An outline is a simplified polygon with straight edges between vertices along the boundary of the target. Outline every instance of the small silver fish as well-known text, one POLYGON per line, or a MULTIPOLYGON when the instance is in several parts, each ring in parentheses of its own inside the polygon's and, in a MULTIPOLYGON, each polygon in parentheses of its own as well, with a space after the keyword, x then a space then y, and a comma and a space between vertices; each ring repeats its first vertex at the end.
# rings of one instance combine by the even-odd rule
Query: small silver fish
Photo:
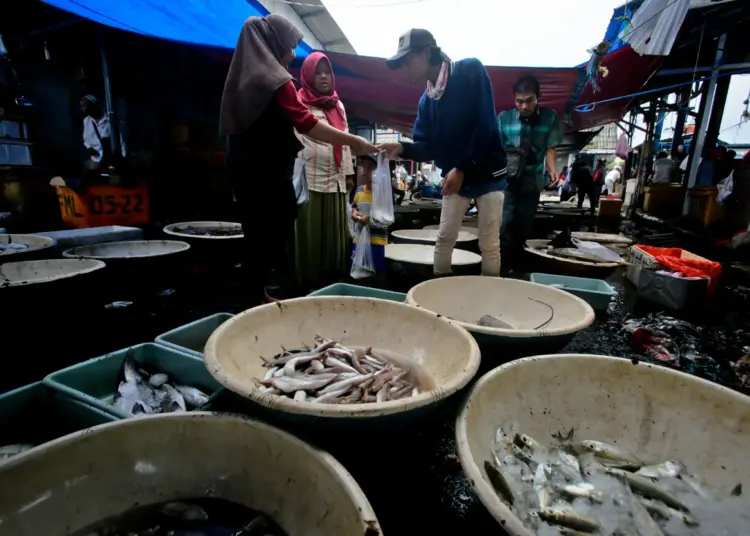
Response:
POLYGON ((187 405, 198 408, 208 402, 209 396, 198 389, 194 387, 174 384, 174 387, 183 397, 187 405))
POLYGON ((359 375, 352 378, 348 378, 331 384, 319 391, 319 395, 325 395, 331 392, 336 391, 342 389, 348 389, 355 386, 360 384, 368 380, 375 375, 371 373, 372 374, 359 375))
POLYGON ((169 379, 167 374, 161 373, 157 373, 150 376, 148 382, 149 386, 156 388, 160 388, 163 384, 167 383, 169 379))
POLYGON ((484 461, 484 468, 491 485, 500 498, 510 505, 512 506, 515 500, 512 490, 508 483, 499 470, 489 461, 484 461))
POLYGON ((585 452, 591 452, 602 461, 607 462, 606 465, 624 469, 637 469, 643 466, 643 463, 637 456, 622 449, 604 442, 592 440, 582 440, 579 449, 585 452))
POLYGON ((331 377, 325 377, 322 375, 317 375, 312 379, 301 379, 289 377, 286 376, 277 378, 275 377, 270 380, 270 385, 275 388, 284 393, 290 394, 300 390, 318 390, 328 385, 335 378, 331 377))
POLYGON ((488 314, 481 317, 477 323, 479 326, 496 328, 505 329, 514 329, 513 326, 491 315, 488 314))
POLYGON ((132 349, 129 349, 126 353, 123 368, 125 382, 130 383, 142 383, 143 380, 141 375, 137 371, 135 364, 134 357, 134 353, 132 349))
POLYGON ((638 500, 646 509, 650 513, 666 521, 673 518, 682 520, 687 526, 697 526, 700 524, 693 518, 686 514, 668 506, 662 502, 641 497, 638 500))
POLYGON ((514 443, 520 447, 525 448, 533 452, 542 452, 546 450, 543 446, 530 436, 523 434, 517 433, 514 437, 514 443))
POLYGON ((174 387, 167 383, 162 386, 162 389, 168 394, 162 405, 162 412, 176 412, 180 411, 182 412, 186 411, 186 407, 185 400, 181 393, 174 388, 174 387))
POLYGON ((562 493, 572 498, 584 498, 593 502, 602 503, 604 497, 602 493, 595 488, 591 483, 582 482, 581 483, 571 484, 561 486, 559 489, 562 493))
POLYGON ((333 391, 331 391, 316 398, 312 400, 312 402, 321 403, 331 403, 336 401, 340 397, 348 392, 350 390, 347 388, 344 388, 333 391))
POLYGON ((596 520, 577 513, 566 508, 558 507, 554 507, 539 511, 539 517, 550 524, 561 525, 573 529, 585 532, 594 532, 599 530, 600 526, 596 520))
POLYGON ((673 477, 679 477, 686 469, 683 463, 676 461, 667 461, 656 465, 645 466, 636 471, 636 474, 650 478, 673 477))
POLYGON ((605 468, 605 472, 609 474, 620 478, 629 484, 630 488, 635 492, 646 497, 659 500, 671 507, 682 511, 689 512, 689 508, 681 501, 673 495, 659 486, 650 479, 627 471, 611 468, 605 468))

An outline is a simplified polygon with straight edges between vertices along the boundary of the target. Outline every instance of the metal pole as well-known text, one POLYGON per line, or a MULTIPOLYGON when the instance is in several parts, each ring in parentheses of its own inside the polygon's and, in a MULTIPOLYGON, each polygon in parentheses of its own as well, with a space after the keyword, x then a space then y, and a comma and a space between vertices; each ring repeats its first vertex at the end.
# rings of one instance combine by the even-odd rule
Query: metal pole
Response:
POLYGON ((97 33, 101 59, 104 85, 106 112, 109 121, 110 131, 110 139, 112 155, 118 155, 120 148, 119 126, 116 115, 111 85, 108 57, 106 49, 104 31, 100 28, 97 33))
POLYGON ((688 85, 677 94, 677 102, 678 110, 675 126, 674 136, 672 142, 671 153, 672 159, 677 156, 679 147, 683 142, 683 136, 685 121, 687 115, 689 103, 690 88, 688 85))
MULTIPOLYGON (((695 186, 699 169, 700 158, 702 155, 706 134, 711 116, 711 110, 716 92, 717 77, 719 73, 719 68, 723 57, 727 34, 723 33, 719 38, 713 68, 706 95, 705 103, 702 102, 703 112, 699 126, 696 130, 692 142, 693 142, 692 153, 689 164, 689 171, 687 187, 688 190, 695 186)), ((689 192, 686 192, 682 212, 683 216, 688 215, 690 204, 689 192)))

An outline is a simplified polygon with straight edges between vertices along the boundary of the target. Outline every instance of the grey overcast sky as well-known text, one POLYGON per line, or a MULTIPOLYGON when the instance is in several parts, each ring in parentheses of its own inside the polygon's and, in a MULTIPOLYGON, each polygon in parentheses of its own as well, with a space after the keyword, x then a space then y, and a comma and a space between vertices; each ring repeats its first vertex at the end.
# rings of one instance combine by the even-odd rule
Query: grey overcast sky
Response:
MULTIPOLYGON (((624 0, 322 0, 326 7, 338 23, 358 54, 385 58, 395 53, 399 35, 413 27, 425 28, 433 33, 439 44, 453 60, 475 56, 487 65, 517 66, 568 67, 584 63, 588 58, 587 49, 597 44, 602 38, 615 7, 623 4, 624 0)), ((750 122, 737 127, 750 87, 750 75, 733 77, 722 125, 721 139, 729 143, 750 142, 750 122)))

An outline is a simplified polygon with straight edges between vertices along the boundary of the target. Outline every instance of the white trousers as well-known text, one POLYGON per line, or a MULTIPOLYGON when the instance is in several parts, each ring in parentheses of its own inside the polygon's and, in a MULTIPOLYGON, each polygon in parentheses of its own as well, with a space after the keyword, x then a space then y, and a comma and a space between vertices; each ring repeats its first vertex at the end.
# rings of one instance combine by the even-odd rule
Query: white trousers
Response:
MULTIPOLYGON (((504 195, 503 191, 494 191, 477 198, 479 243, 482 259, 482 275, 496 277, 500 275, 501 260, 500 249, 500 232, 503 211, 504 195)), ((471 199, 454 194, 443 198, 439 230, 434 253, 434 275, 448 275, 452 273, 452 255, 465 214, 470 204, 471 199)))

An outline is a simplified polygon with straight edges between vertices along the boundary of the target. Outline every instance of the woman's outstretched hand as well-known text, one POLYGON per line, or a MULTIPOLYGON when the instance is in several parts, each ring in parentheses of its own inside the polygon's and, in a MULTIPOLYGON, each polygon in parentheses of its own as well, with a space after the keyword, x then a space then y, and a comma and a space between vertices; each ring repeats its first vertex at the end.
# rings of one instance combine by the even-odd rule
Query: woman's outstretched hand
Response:
POLYGON ((386 143, 377 146, 377 149, 385 153, 389 159, 395 159, 403 153, 403 147, 401 143, 386 143))
POLYGON ((365 139, 361 137, 356 137, 357 139, 351 146, 352 151, 359 155, 376 153, 380 150, 375 146, 365 139))

